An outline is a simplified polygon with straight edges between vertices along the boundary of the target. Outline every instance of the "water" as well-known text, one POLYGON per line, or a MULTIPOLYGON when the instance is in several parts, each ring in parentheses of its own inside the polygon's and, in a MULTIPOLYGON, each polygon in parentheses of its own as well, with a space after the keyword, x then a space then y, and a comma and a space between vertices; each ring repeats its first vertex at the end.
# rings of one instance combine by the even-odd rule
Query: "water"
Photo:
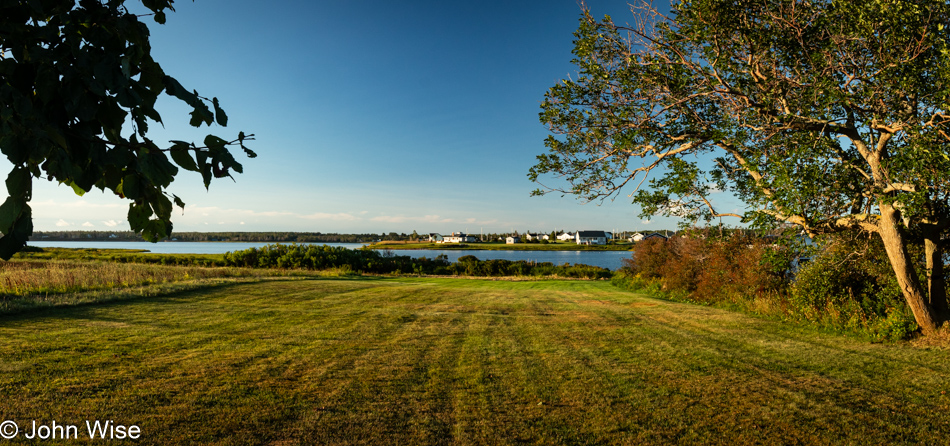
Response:
POLYGON ((522 260, 540 262, 549 262, 557 265, 568 264, 583 264, 615 270, 622 266, 622 260, 630 258, 632 253, 627 251, 525 251, 513 250, 509 251, 485 250, 404 250, 392 249, 393 254, 403 256, 434 258, 441 254, 446 255, 449 262, 456 262, 460 256, 472 255, 481 260, 489 260, 500 259, 513 261, 522 260))
MULTIPOLYGON (((616 270, 622 266, 622 260, 630 258, 631 253, 627 251, 524 251, 514 250, 510 251, 480 250, 409 250, 391 249, 392 254, 402 256, 434 258, 439 255, 445 255, 450 262, 455 262, 461 256, 472 255, 481 260, 503 259, 513 261, 522 260, 540 262, 549 262, 557 265, 566 264, 584 264, 616 270)), ((27 245, 39 247, 87 248, 98 249, 123 249, 144 250, 159 254, 217 254, 273 244, 266 242, 166 242, 152 243, 146 242, 72 241, 30 241, 27 245)), ((326 245, 351 249, 358 249, 366 244, 360 243, 312 243, 316 245, 326 245)))

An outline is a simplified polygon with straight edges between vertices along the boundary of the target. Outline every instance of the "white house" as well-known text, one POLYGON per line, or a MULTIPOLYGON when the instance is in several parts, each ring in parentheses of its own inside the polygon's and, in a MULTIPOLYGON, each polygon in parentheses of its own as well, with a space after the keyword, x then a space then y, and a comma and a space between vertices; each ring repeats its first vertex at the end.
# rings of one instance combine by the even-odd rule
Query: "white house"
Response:
POLYGON ((537 239, 539 239, 542 237, 538 234, 527 233, 524 235, 527 240, 530 241, 537 239))
POLYGON ((558 235, 556 236, 557 240, 564 241, 574 240, 575 239, 575 235, 567 232, 565 232, 558 235))
POLYGON ((603 231, 578 231, 575 236, 575 243, 579 244, 598 245, 602 245, 607 243, 608 238, 607 234, 603 231))
POLYGON ((633 234, 629 239, 630 242, 637 242, 641 241, 645 238, 644 234, 638 232, 638 233, 633 234))
POLYGON ((520 237, 518 236, 509 236, 504 240, 506 240, 506 244, 513 244, 520 243, 520 237))
POLYGON ((443 239, 441 243, 472 243, 476 241, 476 237, 462 233, 454 233, 450 236, 443 236, 443 239))
POLYGON ((428 241, 431 242, 442 242, 443 238, 440 234, 436 233, 430 233, 428 236, 428 241))

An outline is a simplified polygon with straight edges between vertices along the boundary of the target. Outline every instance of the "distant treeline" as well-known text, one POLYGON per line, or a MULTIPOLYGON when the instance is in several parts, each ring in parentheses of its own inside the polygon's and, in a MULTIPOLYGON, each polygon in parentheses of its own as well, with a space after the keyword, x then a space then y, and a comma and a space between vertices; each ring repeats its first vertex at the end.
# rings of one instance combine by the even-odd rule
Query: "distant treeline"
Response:
MULTIPOLYGON (((429 235, 413 232, 409 234, 392 232, 377 234, 373 233, 353 234, 310 232, 174 232, 166 241, 208 242, 215 241, 223 242, 308 243, 371 243, 379 241, 427 241, 429 235)), ((35 231, 29 240, 34 241, 144 241, 140 234, 129 231, 35 231)), ((487 233, 483 234, 473 234, 478 241, 493 242, 504 241, 508 233, 487 233)), ((545 234, 553 238, 558 234, 554 231, 545 234)), ((634 232, 624 232, 626 236, 634 232)), ((518 234, 517 230, 512 234, 518 234)))
POLYGON ((390 274, 406 274, 485 276, 548 276, 595 279, 609 278, 613 275, 609 269, 586 265, 555 265, 549 262, 494 260, 482 261, 471 255, 461 257, 456 263, 449 263, 443 255, 432 259, 393 255, 389 252, 364 249, 358 250, 322 245, 286 245, 280 244, 225 253, 224 258, 226 266, 265 268, 311 269, 316 270, 343 269, 361 273, 390 274))
MULTIPOLYGON (((174 232, 172 236, 165 240, 172 241, 205 242, 215 241, 232 242, 267 242, 310 243, 367 243, 379 240, 409 240, 411 235, 394 233, 386 234, 344 234, 312 232, 174 232)), ((35 231, 30 241, 145 241, 140 235, 130 231, 35 231)))

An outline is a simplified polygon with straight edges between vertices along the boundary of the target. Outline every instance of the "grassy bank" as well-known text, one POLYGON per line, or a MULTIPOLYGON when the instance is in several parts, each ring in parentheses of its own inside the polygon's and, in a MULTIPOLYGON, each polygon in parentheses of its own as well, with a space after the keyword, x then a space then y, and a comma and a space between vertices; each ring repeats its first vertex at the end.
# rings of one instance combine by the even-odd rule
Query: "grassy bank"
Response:
POLYGON ((417 242, 395 242, 383 241, 366 246, 371 249, 401 249, 424 250, 507 250, 530 251, 628 251, 633 245, 625 242, 617 244, 603 245, 581 245, 571 242, 553 242, 545 244, 539 243, 526 243, 510 244, 491 242, 479 243, 439 243, 417 242))
MULTIPOLYGON (((157 255, 133 251, 105 250, 48 249, 40 252, 18 254, 13 260, 0 263, 0 315, 39 310, 55 307, 70 306, 159 295, 179 290, 193 289, 223 282, 257 280, 270 277, 299 276, 337 276, 342 273, 337 269, 322 271, 196 266, 211 261, 210 256, 174 255, 157 255)), ((223 256, 219 256, 215 263, 223 263, 223 256)))
POLYGON ((159 296, 0 317, 0 411, 4 419, 78 424, 99 418, 142 427, 141 444, 659 444, 682 443, 743 444, 942 444, 950 434, 950 351, 897 344, 872 344, 709 308, 656 300, 619 290, 602 281, 509 281, 393 278, 287 280, 221 284, 159 296))

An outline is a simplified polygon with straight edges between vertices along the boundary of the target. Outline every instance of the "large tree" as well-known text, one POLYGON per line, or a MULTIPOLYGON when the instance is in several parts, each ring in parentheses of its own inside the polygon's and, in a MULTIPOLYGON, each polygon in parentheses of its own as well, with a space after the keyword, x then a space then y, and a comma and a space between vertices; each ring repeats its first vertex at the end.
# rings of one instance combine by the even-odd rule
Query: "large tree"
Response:
POLYGON ((209 134, 201 144, 173 140, 163 148, 147 137, 150 124, 164 124, 154 104, 163 91, 191 106, 190 125, 198 127, 215 123, 225 127, 228 119, 216 98, 209 99, 183 87, 176 79, 166 74, 150 54, 149 29, 139 18, 148 16, 161 25, 166 20, 166 11, 173 11, 172 0, 141 0, 148 14, 134 15, 124 6, 125 0, 0 0, 0 150, 14 166, 6 179, 8 196, 0 207, 0 258, 7 259, 23 247, 33 231, 30 204, 33 179, 43 178, 70 186, 80 195, 94 187, 131 200, 127 218, 133 231, 142 233, 146 240, 155 241, 170 234, 172 205, 185 206, 181 199, 165 191, 181 168, 201 173, 206 188, 215 177, 224 177, 243 169, 227 149, 232 145, 241 147, 250 158, 256 155, 243 145, 249 136, 242 132, 230 141, 209 134))
POLYGON ((560 191, 596 201, 628 190, 646 215, 661 214, 700 219, 733 216, 757 223, 788 222, 814 234, 860 229, 881 238, 905 298, 923 332, 932 333, 948 318, 942 241, 950 225, 950 53, 950 6, 947 1, 849 0, 781 0, 747 1, 702 0, 674 2, 666 15, 645 3, 632 7, 633 23, 624 26, 583 14, 573 50, 579 74, 548 91, 540 118, 553 132, 529 177, 538 182, 550 174, 567 181, 539 189, 536 194, 560 191), (715 209, 712 193, 732 193, 749 206, 741 215, 715 209), (911 255, 913 243, 926 245, 924 260, 911 255))

